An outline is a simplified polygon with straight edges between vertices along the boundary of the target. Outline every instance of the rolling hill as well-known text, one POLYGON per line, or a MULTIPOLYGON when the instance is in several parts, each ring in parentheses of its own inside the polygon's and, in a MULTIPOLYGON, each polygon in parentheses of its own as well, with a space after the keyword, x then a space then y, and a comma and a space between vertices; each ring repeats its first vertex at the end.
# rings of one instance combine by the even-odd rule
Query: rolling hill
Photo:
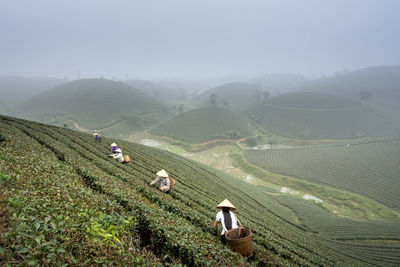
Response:
POLYGON ((162 99, 164 101, 168 101, 173 103, 181 101, 186 101, 188 98, 189 90, 186 90, 180 87, 179 86, 175 87, 161 83, 159 83, 143 80, 127 80, 123 82, 133 87, 138 89, 147 94, 158 99, 162 99))
POLYGON ((128 119, 133 116, 155 112, 160 112, 166 105, 136 89, 122 83, 104 79, 83 79, 67 83, 40 94, 24 102, 20 107, 26 115, 31 115, 32 118, 39 119, 49 117, 53 118, 57 116, 59 121, 65 121, 72 120, 87 128, 97 128, 106 127, 118 122, 128 119))
MULTIPOLYGON (((352 238, 335 240, 325 235, 321 235, 286 219, 282 207, 269 195, 257 190, 251 185, 208 167, 168 152, 140 145, 107 138, 101 143, 94 142, 90 135, 69 130, 8 117, 0 116, 0 207, 1 243, 0 264, 27 265, 146 265, 181 264, 201 266, 289 266, 293 265, 310 266, 373 266, 380 265, 395 266, 399 263, 400 245, 394 240, 389 242, 361 240, 352 238), (246 258, 221 245, 217 232, 211 226, 216 212, 215 205, 225 198, 229 199, 238 209, 237 214, 243 225, 250 228, 253 233, 254 256, 246 258), (169 194, 165 194, 148 184, 162 167, 178 182, 169 194), (109 144, 115 141, 123 147, 123 151, 131 155, 133 164, 124 165, 108 157, 110 150, 109 144)), ((396 225, 392 226, 397 234, 396 225)))
POLYGON ((245 112, 268 131, 284 136, 294 138, 322 139, 325 138, 356 138, 368 136, 381 136, 398 134, 398 130, 375 112, 367 105, 356 102, 352 100, 336 96, 321 93, 309 92, 294 92, 276 96, 269 99, 263 103, 259 103, 245 112))
POLYGON ((366 91, 371 93, 371 98, 378 97, 390 97, 395 96, 400 97, 400 66, 375 66, 373 67, 364 68, 338 75, 334 77, 321 78, 307 82, 307 89, 309 90, 327 93, 351 98, 359 100, 360 98, 360 92, 366 91))
POLYGON ((66 80, 57 78, 47 77, 33 77, 11 76, 6 76, 2 75, 4 76, 0 76, 0 95, 2 99, 7 105, 9 107, 14 107, 26 100, 38 94, 57 86, 67 82, 66 80))
POLYGON ((191 110, 169 120, 162 124, 158 127, 151 130, 150 133, 156 135, 169 137, 191 143, 201 143, 216 139, 236 139, 240 137, 246 137, 252 135, 252 132, 248 125, 249 121, 243 116, 226 109, 220 108, 201 108, 199 109, 191 110))
POLYGON ((348 97, 357 100, 361 100, 366 102, 386 118, 385 119, 393 123, 400 129, 400 105, 398 104, 400 101, 400 66, 375 66, 356 70, 348 73, 340 74, 335 77, 330 77, 313 80, 307 82, 307 89, 318 92, 323 92, 340 96, 348 97))
POLYGON ((305 77, 299 74, 291 73, 273 73, 269 74, 266 74, 262 76, 251 79, 251 82, 261 85, 263 89, 268 91, 272 94, 281 94, 290 92, 303 90, 306 81, 305 77))
POLYGON ((216 106, 224 107, 233 110, 243 110, 249 107, 258 101, 261 101, 262 94, 261 86, 257 84, 241 83, 228 83, 210 89, 200 94, 193 99, 193 104, 203 107, 208 107, 212 105, 209 99, 210 95, 215 94, 217 95, 216 102, 216 106))

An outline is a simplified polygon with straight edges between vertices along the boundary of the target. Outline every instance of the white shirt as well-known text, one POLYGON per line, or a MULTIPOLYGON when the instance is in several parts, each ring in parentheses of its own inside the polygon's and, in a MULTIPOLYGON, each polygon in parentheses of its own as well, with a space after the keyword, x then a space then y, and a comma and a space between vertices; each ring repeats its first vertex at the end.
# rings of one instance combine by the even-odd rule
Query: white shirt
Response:
MULTIPOLYGON (((221 233, 221 235, 225 234, 226 231, 229 231, 226 228, 224 220, 224 216, 222 211, 219 211, 216 216, 216 220, 217 222, 221 222, 223 229, 221 233)), ((231 215, 232 223, 232 229, 237 228, 238 228, 237 218, 236 218, 235 214, 231 211, 229 211, 230 215, 231 215)))
POLYGON ((114 159, 118 159, 120 163, 121 162, 124 162, 123 154, 120 152, 118 152, 114 155, 112 155, 114 159))

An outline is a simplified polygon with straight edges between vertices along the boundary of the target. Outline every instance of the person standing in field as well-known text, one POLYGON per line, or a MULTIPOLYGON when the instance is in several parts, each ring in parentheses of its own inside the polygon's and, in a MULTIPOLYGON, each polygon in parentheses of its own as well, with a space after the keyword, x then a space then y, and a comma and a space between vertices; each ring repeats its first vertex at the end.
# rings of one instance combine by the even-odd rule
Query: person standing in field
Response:
POLYGON ((100 142, 100 137, 95 129, 94 131, 93 129, 93 136, 95 141, 100 142))
POLYGON ((163 168, 162 170, 156 173, 157 177, 154 181, 151 182, 150 185, 154 185, 155 183, 160 182, 160 189, 161 191, 166 193, 169 191, 170 187, 170 181, 169 177, 167 173, 163 168))
POLYGON ((222 210, 217 213, 215 221, 213 225, 215 227, 217 227, 218 223, 221 223, 223 230, 222 228, 221 237, 221 242, 225 244, 226 243, 225 234, 228 231, 235 228, 238 228, 238 221, 236 215, 232 211, 237 209, 231 204, 229 200, 226 199, 220 203, 216 208, 220 209, 222 210))

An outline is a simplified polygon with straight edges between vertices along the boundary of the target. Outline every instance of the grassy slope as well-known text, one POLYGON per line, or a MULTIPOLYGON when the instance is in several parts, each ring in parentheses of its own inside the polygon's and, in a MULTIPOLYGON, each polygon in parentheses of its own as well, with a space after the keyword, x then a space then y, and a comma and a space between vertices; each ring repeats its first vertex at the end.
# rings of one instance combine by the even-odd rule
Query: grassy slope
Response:
POLYGON ((163 106, 161 102, 123 83, 102 79, 83 79, 64 84, 46 92, 38 95, 24 102, 20 107, 28 114, 37 114, 38 119, 44 116, 43 114, 50 113, 53 117, 58 114, 62 115, 67 114, 66 118, 74 120, 86 128, 98 128, 106 126, 113 122, 117 122, 136 114, 156 112, 161 110, 163 106))
POLYGON ((248 115, 253 117, 257 121, 267 130, 283 136, 297 138, 312 138, 316 139, 325 138, 354 138, 368 136, 392 135, 398 133, 396 129, 384 120, 369 107, 350 100, 318 93, 302 92, 294 92, 270 98, 266 103, 256 105, 247 111, 248 115))
POLYGON ((389 207, 400 208, 400 166, 400 138, 381 138, 362 142, 337 145, 288 149, 268 150, 257 151, 251 150, 245 152, 246 158, 252 163, 267 169, 273 172, 297 177, 319 183, 331 185, 340 188, 358 193, 374 199, 384 204, 389 207))
POLYGON ((0 117, 0 146, 1 192, 6 201, 6 207, 12 215, 7 222, 7 233, 2 237, 1 261, 13 264, 49 264, 62 263, 73 264, 78 262, 87 264, 106 263, 153 265, 158 262, 169 263, 232 265, 254 264, 279 265, 354 265, 381 264, 384 258, 389 265, 398 262, 399 247, 393 244, 390 249, 373 245, 362 246, 329 240, 309 233, 304 229, 286 221, 277 204, 260 191, 251 191, 253 187, 202 165, 170 153, 122 141, 106 139, 104 143, 94 143, 88 135, 63 129, 10 118, 0 117), (216 212, 214 205, 226 197, 238 207, 237 213, 243 224, 253 231, 254 258, 245 259, 220 245, 216 234, 211 225, 216 212), (167 195, 148 185, 157 170, 165 168, 178 182, 173 191, 167 195), (133 160, 133 164, 123 165, 107 157, 110 141, 117 141, 133 160))
POLYGON ((161 136, 167 136, 190 143, 200 143, 219 138, 230 138, 226 133, 230 131, 239 133, 241 137, 246 137, 251 135, 252 133, 248 125, 247 119, 243 116, 221 108, 199 108, 201 109, 192 110, 184 113, 168 121, 156 128, 150 131, 150 133, 161 136))

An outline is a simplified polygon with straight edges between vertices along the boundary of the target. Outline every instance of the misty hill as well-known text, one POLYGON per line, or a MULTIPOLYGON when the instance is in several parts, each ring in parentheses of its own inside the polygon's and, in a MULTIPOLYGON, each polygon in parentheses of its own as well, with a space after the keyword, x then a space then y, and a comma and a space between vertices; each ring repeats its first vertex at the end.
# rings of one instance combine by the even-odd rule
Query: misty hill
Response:
POLYGON ((268 91, 272 94, 279 94, 296 91, 299 91, 303 89, 306 80, 305 77, 299 74, 291 73, 275 73, 273 74, 266 74, 262 76, 258 77, 252 79, 251 82, 256 83, 261 85, 263 89, 268 91))
POLYGON ((134 115, 155 112, 159 112, 165 106, 160 101, 147 95, 142 92, 123 83, 104 79, 83 79, 67 83, 40 94, 24 102, 20 107, 26 114, 34 114, 37 118, 44 117, 59 116, 73 120, 89 128, 97 128, 110 125, 110 123, 126 119, 134 115))
POLYGON ((375 66, 373 67, 363 68, 351 72, 339 74, 334 77, 323 78, 312 80, 307 83, 307 90, 317 91, 358 99, 360 99, 360 92, 368 92, 371 94, 370 98, 379 97, 390 97, 395 96, 400 97, 400 66, 375 66))
POLYGON ((162 136, 168 136, 175 139, 182 140, 189 143, 202 143, 214 139, 218 139, 222 138, 226 139, 236 139, 240 137, 246 137, 252 135, 252 132, 248 125, 249 121, 243 115, 237 114, 229 110, 221 108, 201 108, 199 109, 191 110, 169 120, 158 127, 150 131, 151 134, 162 136))
MULTIPOLYGON (((325 229, 311 231, 299 223, 291 221, 290 217, 271 195, 258 190, 255 186, 204 165, 165 151, 119 140, 105 138, 101 143, 94 142, 90 135, 69 130, 12 118, 0 116, 0 182, 1 208, 2 220, 0 233, 10 233, 2 241, 2 249, 4 257, 0 258, 0 264, 35 265, 79 264, 96 265, 106 261, 107 265, 152 266, 167 264, 197 266, 375 266, 384 264, 394 266, 399 262, 400 248, 397 242, 381 242, 374 236, 380 236, 373 224, 360 227, 362 222, 347 221, 328 235, 322 233, 325 229), (218 232, 210 226, 217 211, 214 207, 224 198, 228 199, 238 208, 235 212, 243 225, 253 232, 254 257, 243 257, 221 244, 218 232), (177 182, 172 191, 167 195, 149 184, 159 169, 165 169, 177 182), (130 154, 133 164, 122 164, 108 157, 111 142, 116 142, 123 147, 124 153, 130 154), (364 233, 369 230, 369 235, 356 236, 359 227, 364 233)), ((398 239, 398 224, 392 224, 384 227, 389 241, 398 239)), ((306 209, 289 205, 294 209, 303 213, 306 209)), ((329 219, 340 219, 340 217, 330 214, 329 219)), ((305 203, 295 198, 296 204, 305 203)))
POLYGON ((214 87, 200 94, 193 99, 193 103, 199 106, 203 107, 212 106, 212 103, 210 101, 210 95, 215 94, 216 96, 216 105, 218 106, 227 108, 233 110, 243 110, 249 107, 254 103, 258 101, 263 97, 261 87, 260 85, 247 83, 238 82, 236 83, 229 83, 214 87))
POLYGON ((163 101, 167 101, 174 102, 183 101, 187 100, 188 96, 188 91, 179 86, 175 86, 168 84, 158 83, 150 81, 142 80, 127 80, 123 82, 133 87, 138 89, 147 94, 157 99, 162 99, 163 101))
POLYGON ((26 100, 35 95, 43 92, 66 82, 66 80, 61 79, 57 78, 45 77, 32 77, 10 76, 0 76, 0 94, 1 98, 7 106, 12 107, 26 100))
POLYGON ((346 73, 338 74, 334 77, 323 78, 307 82, 307 90, 323 92, 340 96, 350 97, 356 100, 361 100, 366 102, 383 115, 386 119, 400 128, 400 66, 377 66, 373 67, 365 68, 346 73))
POLYGON ((367 105, 345 98, 326 94, 310 92, 293 92, 273 97, 264 103, 258 104, 248 110, 247 114, 266 129, 279 135, 295 138, 309 138, 313 139, 326 138, 355 138, 369 136, 381 136, 398 134, 396 128, 387 122, 367 105))

